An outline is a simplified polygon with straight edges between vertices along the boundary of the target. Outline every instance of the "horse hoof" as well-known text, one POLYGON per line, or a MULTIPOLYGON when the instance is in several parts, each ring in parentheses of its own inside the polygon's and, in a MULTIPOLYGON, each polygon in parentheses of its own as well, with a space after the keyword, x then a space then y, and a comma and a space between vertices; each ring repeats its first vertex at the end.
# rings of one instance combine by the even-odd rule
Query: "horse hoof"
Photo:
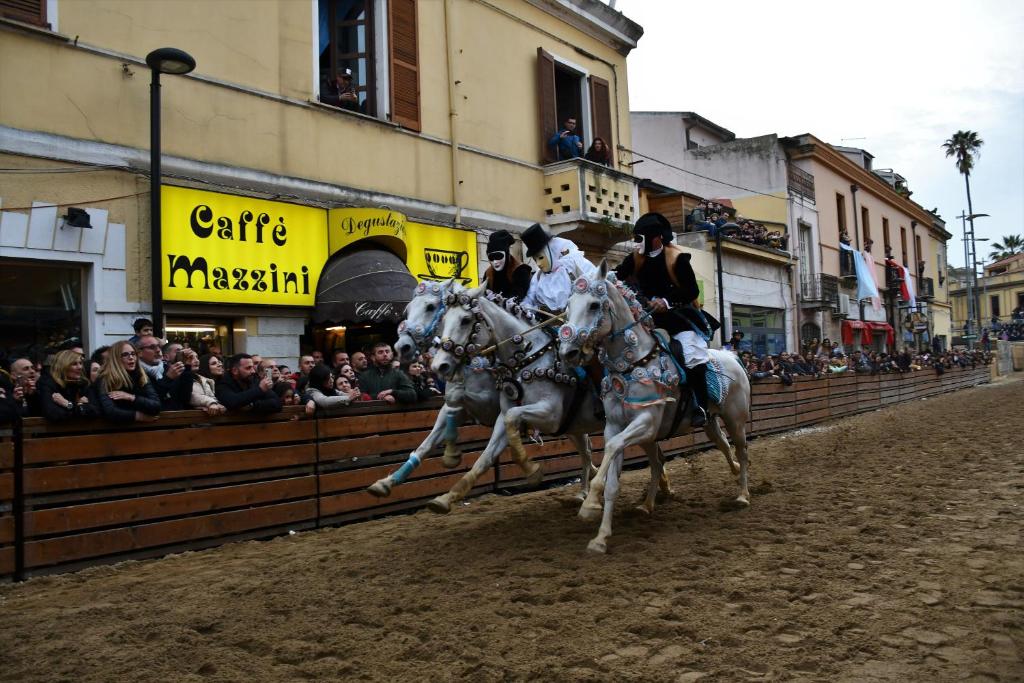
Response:
POLYGON ((646 504, 642 503, 634 507, 635 511, 644 515, 645 516, 651 516, 653 512, 653 509, 649 509, 646 504))
POLYGON ((535 465, 536 469, 527 475, 525 482, 526 486, 531 487, 536 487, 543 483, 544 475, 543 469, 539 465, 535 465))
POLYGON ((606 554, 607 550, 606 542, 595 539, 589 542, 587 548, 588 552, 599 554, 606 554))
POLYGON ((459 451, 451 453, 445 452, 441 458, 443 467, 450 469, 458 467, 462 461, 462 453, 459 451))
POLYGON ((579 491, 572 497, 576 502, 581 503, 586 500, 588 493, 587 491, 579 491))
POLYGON ((427 505, 427 509, 436 514, 448 514, 451 510, 451 503, 443 496, 439 496, 430 501, 427 505))
POLYGON ((388 497, 390 495, 392 488, 391 484, 385 479, 381 479, 376 482, 367 488, 368 492, 378 498, 388 497))
POLYGON ((662 503, 672 499, 675 497, 675 493, 672 489, 667 491, 659 491, 656 495, 655 499, 657 503, 662 503))
POLYGON ((748 496, 741 495, 736 498, 734 502, 735 506, 739 508, 744 508, 749 507, 750 504, 748 496))
POLYGON ((589 506, 585 504, 581 506, 581 507, 578 513, 578 517, 583 520, 589 522, 597 521, 600 517, 603 509, 599 506, 589 506))

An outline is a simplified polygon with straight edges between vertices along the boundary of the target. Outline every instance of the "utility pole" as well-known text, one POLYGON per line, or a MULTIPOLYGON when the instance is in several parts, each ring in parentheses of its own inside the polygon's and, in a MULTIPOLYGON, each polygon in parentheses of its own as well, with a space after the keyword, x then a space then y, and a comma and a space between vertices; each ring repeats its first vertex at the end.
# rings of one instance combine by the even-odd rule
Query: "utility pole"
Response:
MULTIPOLYGON (((958 218, 962 219, 965 249, 965 267, 969 267, 970 271, 967 283, 967 313, 966 336, 979 335, 982 328, 981 322, 980 303, 977 299, 978 294, 976 248, 976 241, 973 222, 975 218, 985 217, 989 214, 977 213, 967 214, 965 210, 958 218)), ((969 349, 974 347, 974 337, 968 339, 969 349)))

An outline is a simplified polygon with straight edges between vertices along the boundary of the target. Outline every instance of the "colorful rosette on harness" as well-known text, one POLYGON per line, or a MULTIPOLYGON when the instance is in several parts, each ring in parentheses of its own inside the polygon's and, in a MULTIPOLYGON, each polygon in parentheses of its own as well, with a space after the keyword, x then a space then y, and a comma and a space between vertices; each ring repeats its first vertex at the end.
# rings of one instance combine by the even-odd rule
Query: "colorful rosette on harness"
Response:
POLYGON ((589 290, 590 286, 588 280, 584 277, 580 277, 574 282, 573 287, 574 291, 578 293, 585 293, 589 290))
POLYGON ((403 319, 398 326, 397 331, 399 335, 400 335, 405 333, 407 328, 408 328, 407 322, 403 319))
POLYGON ((560 327, 559 332, 559 339, 564 342, 570 341, 575 337, 575 332, 571 324, 565 324, 560 327))
POLYGON ((425 293, 427 290, 427 283, 422 282, 418 284, 415 290, 415 294, 418 295, 425 293))

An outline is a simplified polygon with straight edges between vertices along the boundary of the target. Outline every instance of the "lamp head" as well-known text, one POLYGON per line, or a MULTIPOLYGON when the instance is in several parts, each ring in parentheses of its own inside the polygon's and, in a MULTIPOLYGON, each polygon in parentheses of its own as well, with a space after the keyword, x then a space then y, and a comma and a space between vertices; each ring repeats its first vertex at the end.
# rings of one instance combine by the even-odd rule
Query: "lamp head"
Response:
POLYGON ((176 75, 183 75, 189 73, 195 69, 196 65, 195 59, 187 53, 177 48, 164 47, 154 50, 147 55, 146 62, 150 68, 160 73, 176 75))
POLYGON ((734 234, 740 230, 740 226, 733 222, 727 222, 717 229, 719 233, 728 235, 730 234, 734 234))

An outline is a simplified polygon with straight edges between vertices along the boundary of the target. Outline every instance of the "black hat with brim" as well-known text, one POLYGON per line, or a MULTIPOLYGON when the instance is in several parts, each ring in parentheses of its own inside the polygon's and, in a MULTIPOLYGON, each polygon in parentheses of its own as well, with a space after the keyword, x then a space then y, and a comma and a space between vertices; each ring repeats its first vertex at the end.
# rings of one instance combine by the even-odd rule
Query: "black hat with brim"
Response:
POLYGON ((487 245, 487 253, 502 252, 507 252, 515 240, 514 236, 506 230, 499 230, 492 233, 489 237, 487 245))
POLYGON ((526 248, 526 256, 532 257, 543 249, 550 241, 551 237, 540 224, 535 223, 525 230, 522 234, 522 240, 526 248))
POLYGON ((643 215, 638 219, 634 226, 633 231, 634 235, 641 235, 648 238, 661 237, 664 239, 671 239, 672 232, 671 225, 667 219, 659 213, 650 212, 643 215))

